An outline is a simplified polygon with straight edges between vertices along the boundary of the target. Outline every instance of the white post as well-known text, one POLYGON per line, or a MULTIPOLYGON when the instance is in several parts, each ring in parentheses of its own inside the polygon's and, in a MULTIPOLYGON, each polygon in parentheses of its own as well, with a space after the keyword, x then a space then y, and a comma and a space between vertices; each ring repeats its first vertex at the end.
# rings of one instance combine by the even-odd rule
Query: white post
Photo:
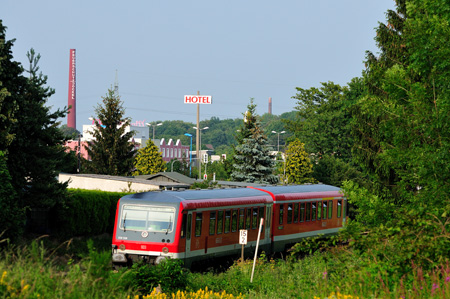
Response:
POLYGON ((256 261, 258 250, 259 245, 260 237, 261 232, 264 220, 264 218, 261 218, 258 234, 256 246, 255 251, 253 266, 251 275, 251 279, 250 281, 252 284, 254 272, 256 261))

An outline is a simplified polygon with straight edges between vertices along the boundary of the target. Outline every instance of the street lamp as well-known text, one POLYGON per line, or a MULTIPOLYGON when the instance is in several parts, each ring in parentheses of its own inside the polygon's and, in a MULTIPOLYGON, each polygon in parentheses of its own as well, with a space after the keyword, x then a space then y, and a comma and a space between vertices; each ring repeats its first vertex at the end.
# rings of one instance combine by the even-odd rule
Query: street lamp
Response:
POLYGON ((286 132, 284 131, 279 132, 273 131, 271 132, 278 135, 278 145, 277 152, 279 152, 279 140, 280 134, 284 134, 286 132))
MULTIPOLYGON (((192 127, 195 129, 199 131, 199 156, 201 152, 201 131, 204 130, 209 129, 209 127, 205 127, 201 129, 196 128, 198 127, 192 127)), ((200 163, 201 163, 200 157, 197 157, 199 173, 199 179, 201 179, 201 167, 200 163)))
POLYGON ((192 155, 192 134, 186 133, 183 135, 190 137, 190 164, 189 162, 190 170, 190 177, 191 175, 191 171, 192 155))
POLYGON ((154 124, 146 123, 146 125, 153 128, 153 136, 152 140, 154 143, 155 135, 155 129, 157 126, 161 126, 163 123, 154 124))

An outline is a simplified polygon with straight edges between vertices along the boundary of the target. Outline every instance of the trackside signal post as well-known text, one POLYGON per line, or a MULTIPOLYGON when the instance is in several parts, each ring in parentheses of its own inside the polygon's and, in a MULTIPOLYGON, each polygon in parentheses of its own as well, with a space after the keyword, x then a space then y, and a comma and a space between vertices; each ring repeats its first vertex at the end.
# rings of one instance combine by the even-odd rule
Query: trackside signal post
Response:
POLYGON ((200 152, 199 146, 200 142, 200 129, 199 122, 200 104, 212 104, 212 96, 201 96, 199 91, 198 90, 197 95, 185 95, 184 98, 184 103, 187 104, 197 104, 197 111, 196 142, 196 148, 197 166, 199 170, 199 179, 201 179, 201 162, 199 158, 200 152))

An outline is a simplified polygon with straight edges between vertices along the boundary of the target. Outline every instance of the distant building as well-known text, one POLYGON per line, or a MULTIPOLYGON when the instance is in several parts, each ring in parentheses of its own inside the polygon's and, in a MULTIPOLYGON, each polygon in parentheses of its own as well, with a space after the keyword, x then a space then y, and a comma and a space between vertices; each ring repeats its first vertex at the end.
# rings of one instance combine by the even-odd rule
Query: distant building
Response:
MULTIPOLYGON (((174 159, 182 160, 184 157, 188 162, 189 158, 189 150, 190 146, 183 146, 179 138, 175 143, 171 138, 168 142, 164 139, 155 139, 154 142, 161 153, 164 161, 168 162, 174 159)), ((74 151, 78 153, 78 147, 80 144, 81 152, 81 157, 88 159, 88 154, 85 148, 88 144, 88 142, 94 140, 93 132, 95 125, 94 120, 91 125, 83 125, 82 137, 78 140, 68 140, 65 145, 68 151, 74 151)), ((136 122, 125 128, 125 133, 132 131, 136 132, 135 133, 130 141, 135 143, 136 150, 145 147, 149 140, 149 128, 142 122, 136 122)))

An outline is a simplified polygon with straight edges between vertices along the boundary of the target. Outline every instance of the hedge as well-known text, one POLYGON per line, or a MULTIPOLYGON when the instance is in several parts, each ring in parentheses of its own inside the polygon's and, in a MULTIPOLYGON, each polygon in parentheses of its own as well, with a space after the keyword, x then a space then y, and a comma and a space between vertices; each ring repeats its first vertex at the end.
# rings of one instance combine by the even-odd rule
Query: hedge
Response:
POLYGON ((65 202, 57 205, 50 211, 51 227, 52 233, 63 236, 68 237, 91 235, 97 235, 105 233, 112 233, 114 224, 117 202, 121 197, 131 193, 119 192, 107 192, 95 190, 69 189, 67 198, 65 202))

